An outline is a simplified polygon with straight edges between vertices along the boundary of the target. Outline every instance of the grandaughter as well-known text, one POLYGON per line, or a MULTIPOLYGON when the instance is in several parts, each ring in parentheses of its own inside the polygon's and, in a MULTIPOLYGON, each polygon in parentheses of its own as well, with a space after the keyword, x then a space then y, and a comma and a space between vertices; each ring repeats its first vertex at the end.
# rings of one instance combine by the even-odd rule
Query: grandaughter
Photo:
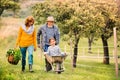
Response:
POLYGON ((56 44, 56 40, 54 38, 50 38, 49 40, 50 46, 48 48, 47 52, 43 53, 48 55, 51 56, 64 56, 67 55, 63 52, 61 52, 60 47, 58 45, 54 45, 56 44))

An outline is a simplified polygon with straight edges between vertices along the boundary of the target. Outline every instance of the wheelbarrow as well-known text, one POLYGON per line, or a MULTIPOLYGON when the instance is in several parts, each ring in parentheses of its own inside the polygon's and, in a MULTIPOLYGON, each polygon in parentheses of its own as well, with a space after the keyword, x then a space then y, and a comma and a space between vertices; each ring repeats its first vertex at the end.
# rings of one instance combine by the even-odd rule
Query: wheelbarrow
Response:
POLYGON ((48 62, 50 63, 52 67, 52 71, 57 72, 55 73, 62 74, 60 73, 64 71, 64 67, 63 62, 65 60, 66 56, 67 55, 63 56, 51 56, 47 55, 45 56, 48 62))

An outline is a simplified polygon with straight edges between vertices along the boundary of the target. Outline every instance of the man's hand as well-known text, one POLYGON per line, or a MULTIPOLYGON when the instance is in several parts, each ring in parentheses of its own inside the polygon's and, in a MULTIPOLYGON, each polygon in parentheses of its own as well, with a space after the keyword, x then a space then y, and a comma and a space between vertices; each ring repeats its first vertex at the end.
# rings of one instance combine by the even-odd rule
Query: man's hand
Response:
POLYGON ((38 48, 42 48, 40 43, 39 45, 38 43, 38 48))
POLYGON ((36 51, 36 48, 34 48, 34 51, 36 51))
POLYGON ((48 53, 44 52, 44 56, 48 55, 46 54, 48 53))

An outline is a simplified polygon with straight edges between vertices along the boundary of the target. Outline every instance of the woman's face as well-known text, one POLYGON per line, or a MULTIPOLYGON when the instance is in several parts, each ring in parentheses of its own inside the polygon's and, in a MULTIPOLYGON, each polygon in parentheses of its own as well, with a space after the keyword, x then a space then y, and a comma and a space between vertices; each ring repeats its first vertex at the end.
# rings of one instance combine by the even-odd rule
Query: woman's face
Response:
POLYGON ((32 26, 34 23, 33 19, 32 21, 31 19, 28 24, 30 26, 32 26))

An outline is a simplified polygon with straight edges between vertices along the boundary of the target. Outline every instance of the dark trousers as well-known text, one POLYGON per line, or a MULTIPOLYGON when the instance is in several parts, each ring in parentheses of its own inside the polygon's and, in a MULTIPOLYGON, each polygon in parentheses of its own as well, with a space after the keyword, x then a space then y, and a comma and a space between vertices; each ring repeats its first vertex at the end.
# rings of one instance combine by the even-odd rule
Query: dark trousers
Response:
MULTIPOLYGON (((46 71, 50 71, 52 68, 51 64, 48 62, 46 58, 45 57, 45 62, 46 66, 45 64, 46 70, 46 71)), ((45 45, 44 48, 44 52, 47 52, 49 45, 45 45)))
POLYGON ((46 58, 45 59, 45 64, 46 62, 45 68, 46 66, 46 71, 50 71, 52 68, 51 64, 48 62, 46 58))

